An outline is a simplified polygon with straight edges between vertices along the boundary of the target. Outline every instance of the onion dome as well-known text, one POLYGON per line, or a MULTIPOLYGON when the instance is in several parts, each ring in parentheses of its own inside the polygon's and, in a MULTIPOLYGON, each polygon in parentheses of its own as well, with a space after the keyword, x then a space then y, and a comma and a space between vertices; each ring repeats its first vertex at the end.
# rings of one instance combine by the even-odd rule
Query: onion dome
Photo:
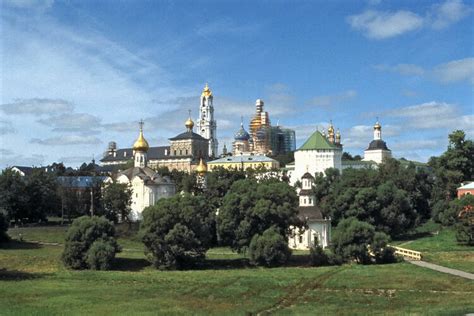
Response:
POLYGON ((241 123, 241 127, 234 135, 234 139, 237 141, 248 141, 250 137, 249 133, 244 129, 243 123, 241 123))
POLYGON ((203 160, 202 158, 201 158, 199 163, 195 170, 199 175, 205 175, 203 174, 207 173, 207 165, 203 160))
POLYGON ((381 126, 379 122, 377 121, 374 126, 374 130, 381 130, 381 126))
POLYGON ((314 179, 314 177, 308 172, 307 172, 300 178, 303 179, 314 179))
POLYGON ((339 129, 338 129, 336 133, 336 137, 335 135, 336 139, 336 142, 339 143, 340 143, 341 137, 341 135, 339 129))
POLYGON ((209 88, 208 84, 206 83, 205 87, 204 88, 201 96, 204 97, 208 97, 212 96, 212 92, 209 88))
POLYGON ((188 131, 192 131, 193 127, 194 127, 194 123, 192 119, 191 118, 191 110, 188 110, 189 114, 189 116, 185 123, 185 127, 186 127, 188 131))
POLYGON ((332 124, 332 122, 331 122, 329 127, 328 128, 328 135, 333 135, 334 133, 334 128, 332 124))
POLYGON ((140 133, 138 138, 135 142, 133 146, 133 150, 136 151, 148 151, 149 147, 149 145, 143 135, 143 121, 141 121, 140 124, 140 133))

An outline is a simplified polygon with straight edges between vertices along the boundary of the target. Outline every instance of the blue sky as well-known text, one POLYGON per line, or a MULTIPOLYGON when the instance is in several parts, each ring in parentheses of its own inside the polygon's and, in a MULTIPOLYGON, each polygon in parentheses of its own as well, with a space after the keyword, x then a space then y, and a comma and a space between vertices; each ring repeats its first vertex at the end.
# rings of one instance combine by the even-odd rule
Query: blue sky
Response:
POLYGON ((474 135, 474 7, 473 2, 460 0, 430 1, 104 1, 3 0, 1 4, 0 139, 0 167, 11 165, 42 165, 56 161, 75 166, 94 157, 100 158, 109 141, 116 141, 120 148, 131 146, 137 136, 138 122, 142 117, 145 122, 145 136, 153 146, 169 144, 167 139, 183 131, 188 109, 192 110, 196 119, 201 89, 207 81, 213 92, 220 145, 231 145, 233 133, 239 128, 241 114, 247 124, 255 109, 255 99, 262 98, 273 123, 296 129, 298 146, 317 128, 327 127, 330 120, 340 129, 345 151, 361 155, 372 138, 372 126, 378 116, 383 126, 383 136, 394 156, 423 161, 446 150, 448 132, 463 128, 471 139, 474 135))

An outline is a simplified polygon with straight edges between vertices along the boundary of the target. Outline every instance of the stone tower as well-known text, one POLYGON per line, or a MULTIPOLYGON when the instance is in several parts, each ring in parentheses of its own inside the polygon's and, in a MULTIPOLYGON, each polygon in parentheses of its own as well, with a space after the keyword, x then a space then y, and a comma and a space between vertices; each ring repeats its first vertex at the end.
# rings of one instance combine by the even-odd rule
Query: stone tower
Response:
POLYGON ((206 85, 201 95, 200 102, 199 118, 197 124, 198 134, 205 138, 209 140, 209 157, 218 157, 218 144, 216 132, 217 127, 216 122, 214 118, 213 97, 212 92, 206 83, 206 85))

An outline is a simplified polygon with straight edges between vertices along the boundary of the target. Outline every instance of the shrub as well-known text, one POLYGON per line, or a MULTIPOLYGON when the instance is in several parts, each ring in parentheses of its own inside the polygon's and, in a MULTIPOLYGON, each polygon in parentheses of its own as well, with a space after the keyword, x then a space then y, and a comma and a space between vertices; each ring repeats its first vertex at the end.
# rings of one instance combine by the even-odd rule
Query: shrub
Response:
POLYGON ((317 245, 313 245, 310 249, 310 264, 313 266, 324 266, 329 265, 329 259, 328 255, 324 252, 323 248, 318 244, 317 245))
POLYGON ((394 249, 388 246, 389 236, 384 233, 380 232, 376 232, 372 241, 371 246, 375 262, 379 264, 388 263, 395 263, 397 260, 394 249))
POLYGON ((7 234, 8 226, 8 221, 6 216, 0 211, 0 242, 4 242, 9 240, 9 238, 7 234))
POLYGON ((77 269, 84 269, 89 268, 103 270, 109 268, 116 254, 120 249, 115 239, 115 230, 113 224, 103 217, 90 217, 85 216, 75 219, 66 234, 65 247, 62 257, 63 262, 68 268, 77 269))
POLYGON ((213 237, 209 233, 212 227, 213 222, 213 215, 205 198, 201 196, 193 196, 189 194, 176 195, 168 199, 160 199, 156 205, 146 208, 143 213, 143 220, 140 233, 147 252, 148 258, 154 266, 160 269, 180 269, 189 268, 198 265, 204 260, 206 252, 209 248, 213 237))
POLYGON ((287 241, 283 235, 274 226, 264 231, 262 235, 254 235, 251 241, 249 248, 250 262, 255 265, 274 266, 278 266, 287 262, 291 255, 291 251, 288 247, 287 241))
POLYGON ((100 240, 95 241, 87 252, 86 258, 86 262, 89 267, 94 270, 106 270, 110 269, 111 265, 115 256, 115 252, 116 250, 112 243, 108 241, 100 240))
POLYGON ((365 264, 370 263, 370 257, 368 247, 372 243, 375 232, 374 227, 366 222, 362 222, 351 216, 350 218, 344 219, 339 223, 333 237, 332 244, 334 253, 342 257, 344 261, 353 260, 365 264))
POLYGON ((469 206, 459 214, 457 223, 455 227, 456 233, 456 239, 459 244, 471 246, 474 245, 474 211, 472 206, 469 206))

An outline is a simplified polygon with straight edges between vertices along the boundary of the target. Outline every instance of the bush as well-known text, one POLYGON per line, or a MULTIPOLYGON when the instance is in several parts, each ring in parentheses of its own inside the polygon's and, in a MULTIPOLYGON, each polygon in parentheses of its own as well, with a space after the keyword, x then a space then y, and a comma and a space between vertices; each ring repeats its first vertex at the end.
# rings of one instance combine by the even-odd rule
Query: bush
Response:
POLYGON ((291 255, 291 250, 289 249, 287 241, 283 235, 274 226, 264 231, 262 235, 255 235, 252 239, 249 248, 250 262, 255 265, 274 266, 282 265, 287 262, 291 255))
POLYGON ((371 248, 374 257, 375 263, 381 264, 386 263, 394 263, 398 261, 395 255, 395 250, 388 246, 389 236, 384 233, 380 232, 376 232, 374 236, 373 240, 371 244, 371 248))
POLYGON ((110 242, 102 240, 95 241, 87 252, 86 258, 86 262, 89 267, 94 270, 106 270, 110 269, 111 265, 115 256, 116 249, 114 247, 110 242))
POLYGON ((471 246, 474 245, 474 211, 472 206, 468 206, 464 211, 459 214, 458 221, 455 226, 456 234, 456 239, 459 244, 471 246))
POLYGON ((140 233, 147 252, 148 258, 154 266, 160 269, 181 269, 193 267, 199 264, 204 260, 206 252, 209 248, 213 237, 209 233, 214 222, 213 216, 206 199, 201 196, 193 196, 189 194, 183 195, 176 195, 168 199, 160 199, 156 205, 146 208, 143 213, 143 220, 140 233))
POLYGON ((367 264, 371 262, 369 251, 369 246, 372 242, 374 237, 375 231, 374 227, 366 222, 362 222, 351 216, 350 218, 344 219, 339 223, 333 237, 332 243, 333 249, 335 254, 340 256, 344 261, 353 260, 359 263, 367 264))
POLYGON ((323 248, 318 244, 317 245, 313 245, 310 249, 310 264, 313 266, 324 266, 329 265, 329 259, 328 255, 324 252, 323 248))
POLYGON ((0 211, 0 242, 5 242, 9 240, 9 238, 7 234, 8 226, 8 221, 6 216, 0 211))
POLYGON ((90 217, 84 216, 74 220, 66 235, 65 248, 62 257, 63 262, 68 268, 75 269, 86 269, 88 268, 102 270, 108 269, 111 265, 116 253, 121 250, 117 243, 115 237, 115 229, 112 223, 102 217, 90 217))

